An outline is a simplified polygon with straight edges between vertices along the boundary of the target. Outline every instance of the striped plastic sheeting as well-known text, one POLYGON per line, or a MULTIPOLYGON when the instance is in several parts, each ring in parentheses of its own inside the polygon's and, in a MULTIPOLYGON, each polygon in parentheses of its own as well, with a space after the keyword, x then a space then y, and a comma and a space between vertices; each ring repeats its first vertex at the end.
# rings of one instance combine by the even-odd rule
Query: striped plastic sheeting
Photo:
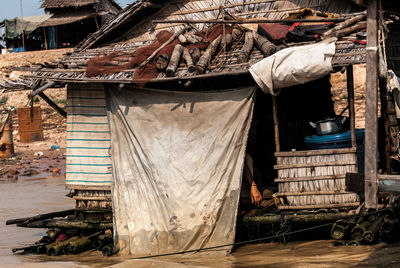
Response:
POLYGON ((70 189, 82 188, 95 190, 101 188, 106 189, 110 189, 112 182, 112 165, 110 153, 110 136, 109 121, 107 115, 105 92, 104 88, 100 86, 95 87, 88 85, 72 85, 68 87, 67 124, 67 148, 66 165, 67 169, 66 176, 66 186, 70 189))

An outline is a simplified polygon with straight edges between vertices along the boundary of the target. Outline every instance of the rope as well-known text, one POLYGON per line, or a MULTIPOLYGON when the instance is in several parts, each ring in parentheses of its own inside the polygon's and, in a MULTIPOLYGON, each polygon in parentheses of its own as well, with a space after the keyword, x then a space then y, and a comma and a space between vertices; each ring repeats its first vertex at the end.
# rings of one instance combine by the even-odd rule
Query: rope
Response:
MULTIPOLYGON (((132 258, 129 259, 147 259, 152 258, 169 256, 186 254, 187 253, 192 253, 211 250, 231 246, 235 246, 260 242, 267 240, 270 240, 282 237, 285 241, 285 236, 309 231, 313 230, 318 229, 332 225, 332 222, 327 223, 302 229, 294 231, 287 231, 283 232, 279 231, 274 235, 260 238, 231 243, 215 246, 190 250, 176 252, 147 256, 132 258)), ((370 215, 379 213, 383 211, 392 211, 386 208, 379 210, 360 215, 355 216, 355 218, 365 217, 370 215)))

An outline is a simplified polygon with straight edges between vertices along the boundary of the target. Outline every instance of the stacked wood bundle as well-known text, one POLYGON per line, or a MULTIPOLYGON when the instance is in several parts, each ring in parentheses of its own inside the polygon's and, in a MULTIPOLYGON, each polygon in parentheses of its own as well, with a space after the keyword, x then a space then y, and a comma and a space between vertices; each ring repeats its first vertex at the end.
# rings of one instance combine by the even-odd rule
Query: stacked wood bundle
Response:
POLYGON ((332 225, 331 236, 335 240, 334 244, 338 246, 349 245, 371 244, 383 241, 389 241, 396 236, 397 231, 399 227, 399 215, 391 211, 382 211, 377 213, 357 218, 351 218, 344 220, 342 219, 337 221, 332 225))
POLYGON ((321 39, 324 40, 333 37, 340 38, 344 36, 348 35, 352 33, 366 29, 366 14, 362 14, 357 16, 356 16, 346 20, 346 21, 339 23, 334 27, 327 31, 321 35, 321 39))
POLYGON ((111 221, 103 222, 90 223, 86 221, 79 221, 74 215, 74 210, 69 210, 38 215, 33 217, 10 220, 5 224, 16 224, 21 227, 38 228, 47 228, 46 235, 32 245, 18 248, 13 248, 12 251, 26 254, 27 253, 46 254, 50 256, 77 254, 94 249, 104 252, 105 256, 113 255, 114 251, 112 233, 113 226, 111 221), (59 218, 68 216, 68 219, 59 218))

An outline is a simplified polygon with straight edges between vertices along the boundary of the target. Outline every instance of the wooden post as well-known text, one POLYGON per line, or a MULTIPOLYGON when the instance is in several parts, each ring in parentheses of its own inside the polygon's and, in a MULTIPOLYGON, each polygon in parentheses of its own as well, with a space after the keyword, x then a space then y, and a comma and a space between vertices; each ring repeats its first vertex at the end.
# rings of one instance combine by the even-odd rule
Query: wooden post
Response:
POLYGON ((276 152, 280 152, 280 146, 279 129, 278 111, 277 106, 277 98, 276 96, 272 96, 273 108, 273 112, 274 128, 275 142, 276 152))
POLYGON ((347 87, 348 97, 349 113, 350 121, 351 141, 352 147, 354 148, 357 146, 355 128, 355 117, 354 96, 354 87, 353 70, 353 66, 351 65, 349 66, 348 66, 346 71, 347 77, 347 87))
POLYGON ((44 27, 41 29, 43 29, 44 37, 45 45, 45 49, 48 50, 48 45, 47 40, 46 29, 48 28, 44 27))
POLYGON ((367 3, 367 45, 366 49, 367 53, 366 78, 366 118, 365 157, 365 207, 368 209, 377 209, 377 176, 378 136, 378 98, 377 94, 378 78, 378 38, 377 15, 378 6, 377 4, 377 0, 369 0, 367 3))
POLYGON ((97 18, 97 16, 94 17, 94 18, 97 30, 99 30, 100 29, 99 24, 97 18))

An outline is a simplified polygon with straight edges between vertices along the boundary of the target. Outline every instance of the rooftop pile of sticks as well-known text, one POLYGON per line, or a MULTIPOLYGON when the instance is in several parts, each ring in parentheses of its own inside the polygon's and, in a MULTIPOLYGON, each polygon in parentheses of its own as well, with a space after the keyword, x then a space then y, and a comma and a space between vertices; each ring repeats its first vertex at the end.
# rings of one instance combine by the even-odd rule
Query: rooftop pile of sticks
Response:
POLYGON ((364 13, 351 17, 346 20, 335 18, 331 14, 318 12, 308 8, 290 14, 288 19, 273 23, 266 23, 263 19, 245 20, 226 14, 219 20, 212 21, 211 27, 199 31, 191 25, 198 23, 204 23, 204 21, 155 21, 159 23, 187 23, 185 27, 174 33, 165 30, 158 33, 155 41, 149 45, 139 48, 132 53, 120 52, 99 56, 89 60, 87 65, 86 76, 91 77, 128 70, 136 69, 133 76, 133 81, 140 84, 157 77, 174 77, 179 71, 179 76, 204 74, 219 68, 224 65, 242 65, 247 67, 251 64, 250 55, 256 50, 256 59, 261 59, 289 46, 315 42, 332 37, 341 38, 360 44, 365 44, 365 31, 366 25, 364 13))

